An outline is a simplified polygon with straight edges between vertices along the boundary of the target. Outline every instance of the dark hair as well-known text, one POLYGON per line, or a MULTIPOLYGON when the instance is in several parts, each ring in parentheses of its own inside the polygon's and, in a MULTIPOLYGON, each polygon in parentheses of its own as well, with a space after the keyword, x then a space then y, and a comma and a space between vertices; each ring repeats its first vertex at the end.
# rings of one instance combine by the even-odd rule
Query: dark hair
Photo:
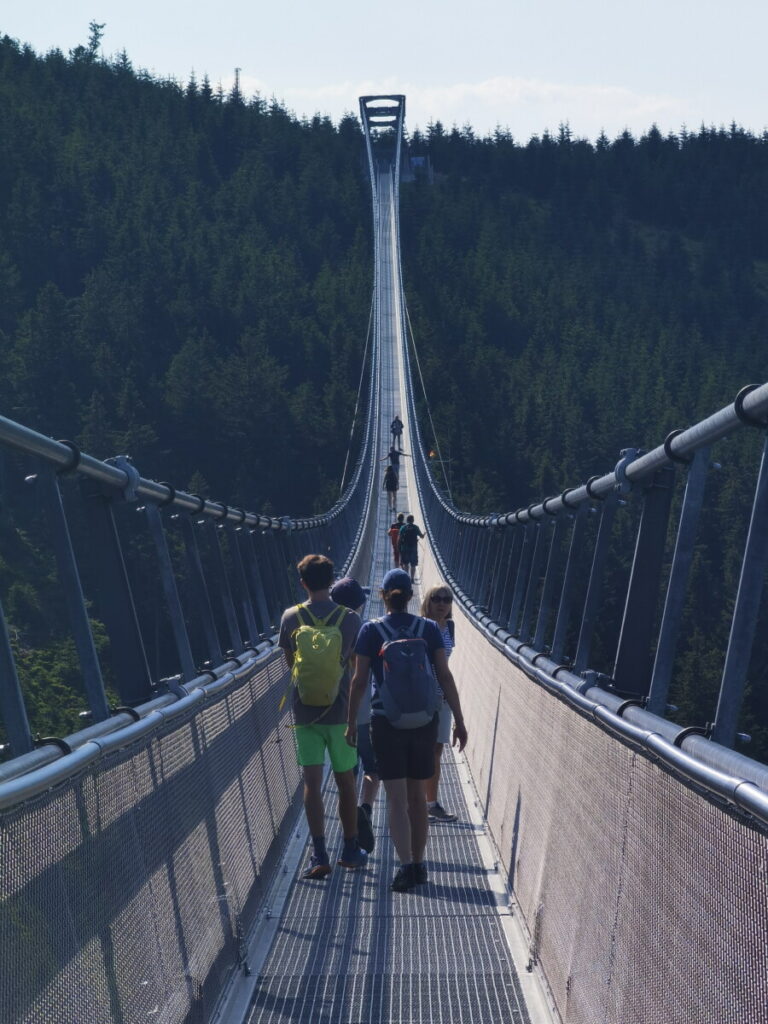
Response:
POLYGON ((334 567, 332 561, 325 556, 317 554, 308 554, 296 565, 300 578, 311 592, 327 589, 332 585, 334 567))
POLYGON ((413 595, 412 590, 405 590, 401 588, 390 590, 381 590, 380 594, 388 611, 395 612, 401 612, 406 610, 408 603, 413 595))
POLYGON ((405 514, 403 513, 399 513, 397 517, 397 521, 402 523, 405 519, 405 514))
POLYGON ((414 523, 415 519, 413 515, 409 514, 407 517, 406 521, 409 523, 414 523))

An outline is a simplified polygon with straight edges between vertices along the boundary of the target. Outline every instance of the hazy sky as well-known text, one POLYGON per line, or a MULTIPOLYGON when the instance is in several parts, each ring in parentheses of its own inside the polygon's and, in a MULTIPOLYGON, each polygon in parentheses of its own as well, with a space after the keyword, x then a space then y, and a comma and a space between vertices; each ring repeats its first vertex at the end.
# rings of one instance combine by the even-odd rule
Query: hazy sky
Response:
POLYGON ((204 0, 1 0, 0 31, 43 52, 56 46, 65 52, 87 40, 90 20, 106 24, 101 52, 107 57, 125 49, 136 67, 186 82, 192 69, 228 89, 239 66, 243 92, 277 97, 298 114, 328 113, 335 120, 346 111, 356 111, 359 94, 383 92, 406 93, 408 129, 439 119, 446 125, 471 123, 480 135, 504 125, 519 141, 568 121, 575 135, 595 138, 602 128, 612 138, 626 127, 639 135, 655 121, 664 132, 734 121, 758 133, 768 128, 766 39, 768 32, 767 0, 420 0, 364 4, 350 0, 250 0, 204 0))

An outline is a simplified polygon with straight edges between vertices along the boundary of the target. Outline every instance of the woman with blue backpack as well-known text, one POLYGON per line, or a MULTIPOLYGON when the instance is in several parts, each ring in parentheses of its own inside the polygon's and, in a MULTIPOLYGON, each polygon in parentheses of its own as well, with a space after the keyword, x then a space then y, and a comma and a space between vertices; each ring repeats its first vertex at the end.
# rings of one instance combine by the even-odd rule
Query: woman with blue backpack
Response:
POLYGON ((444 696, 454 716, 453 743, 463 750, 467 739, 459 697, 447 660, 444 641, 435 622, 406 611, 414 592, 409 574, 400 568, 388 571, 382 582, 381 596, 387 612, 382 618, 368 621, 362 627, 355 644, 356 666, 350 689, 347 740, 353 747, 356 742, 358 708, 372 673, 371 737, 380 777, 386 790, 390 833, 401 864, 390 887, 396 892, 406 891, 428 880, 424 860, 428 827, 426 783, 435 774, 435 750, 440 707, 444 696))

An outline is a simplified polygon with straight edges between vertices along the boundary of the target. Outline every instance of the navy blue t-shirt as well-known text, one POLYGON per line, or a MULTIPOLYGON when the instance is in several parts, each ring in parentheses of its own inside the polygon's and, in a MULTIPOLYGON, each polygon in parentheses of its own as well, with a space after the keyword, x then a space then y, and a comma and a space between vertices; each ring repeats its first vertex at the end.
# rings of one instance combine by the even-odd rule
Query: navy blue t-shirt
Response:
MULTIPOLYGON (((382 659, 380 651, 384 641, 380 633, 373 624, 378 620, 370 620, 363 624, 356 641, 354 651, 371 659, 372 681, 371 713, 383 715, 384 711, 379 694, 379 687, 382 676, 382 659)), ((422 638, 426 641, 430 661, 434 664, 434 652, 439 649, 444 649, 445 645, 439 628, 433 620, 426 619, 422 638)), ((395 629, 412 626, 418 617, 407 612, 393 612, 384 617, 387 624, 395 629)))

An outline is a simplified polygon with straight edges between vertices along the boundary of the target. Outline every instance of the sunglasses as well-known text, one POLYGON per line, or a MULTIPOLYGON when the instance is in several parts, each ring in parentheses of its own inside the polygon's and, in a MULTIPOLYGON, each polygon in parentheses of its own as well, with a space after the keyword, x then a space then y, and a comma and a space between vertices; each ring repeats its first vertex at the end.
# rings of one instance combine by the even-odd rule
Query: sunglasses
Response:
POLYGON ((441 602, 452 603, 452 596, 445 594, 440 594, 431 596, 431 600, 435 602, 441 602))

